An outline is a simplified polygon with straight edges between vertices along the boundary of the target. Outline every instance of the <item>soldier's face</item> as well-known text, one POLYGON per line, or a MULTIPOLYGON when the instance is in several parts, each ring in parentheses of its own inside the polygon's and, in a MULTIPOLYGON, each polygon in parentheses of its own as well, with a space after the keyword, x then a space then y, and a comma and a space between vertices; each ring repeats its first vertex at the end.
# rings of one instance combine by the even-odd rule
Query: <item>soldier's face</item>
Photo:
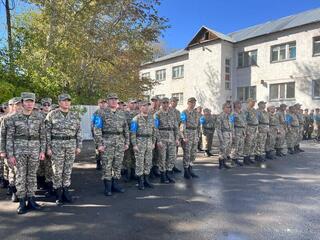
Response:
POLYGON ((248 105, 252 108, 255 106, 255 101, 250 101, 248 105))
POLYGON ((100 109, 105 109, 107 107, 107 103, 103 101, 104 102, 101 102, 98 104, 100 109))
POLYGON ((108 106, 111 108, 117 108, 118 106, 118 99, 112 98, 110 99, 108 99, 108 106))
POLYGON ((174 109, 177 105, 177 101, 171 101, 171 105, 174 109))
POLYGON ((159 101, 157 100, 152 100, 151 105, 153 108, 158 108, 159 104, 159 101))
POLYGON ((130 110, 135 110, 137 106, 137 104, 133 102, 132 103, 128 103, 130 104, 128 105, 130 110))
POLYGON ((162 102, 162 107, 164 110, 168 110, 169 106, 169 102, 162 102))
POLYGON ((14 105, 14 110, 18 112, 20 112, 22 109, 22 103, 18 103, 14 105))
POLYGON ((149 105, 142 105, 140 106, 140 110, 143 114, 147 114, 149 111, 149 105))
POLYGON ((205 111, 204 114, 206 116, 210 116, 212 114, 208 111, 205 111))
POLYGON ((49 103, 45 103, 44 105, 43 103, 43 110, 44 112, 48 112, 50 109, 50 104, 49 103))
POLYGON ((65 99, 67 100, 59 101, 59 104, 60 108, 67 110, 70 109, 71 105, 71 101, 69 99, 65 99))
POLYGON ((188 104, 188 108, 193 109, 195 108, 196 102, 194 101, 190 101, 186 104, 188 104))
POLYGON ((232 106, 228 105, 224 107, 224 112, 228 114, 232 113, 231 112, 231 107, 232 106))
POLYGON ((28 111, 32 111, 35 105, 35 102, 32 100, 25 100, 27 101, 23 101, 23 108, 28 111))

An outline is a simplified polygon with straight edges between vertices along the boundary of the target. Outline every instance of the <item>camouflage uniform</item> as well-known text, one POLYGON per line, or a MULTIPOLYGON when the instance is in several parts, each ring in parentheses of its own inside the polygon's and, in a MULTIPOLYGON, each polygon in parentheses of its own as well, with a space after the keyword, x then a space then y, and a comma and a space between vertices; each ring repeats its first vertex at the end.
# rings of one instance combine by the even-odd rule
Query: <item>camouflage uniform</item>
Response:
POLYGON ((286 114, 287 128, 288 129, 286 137, 288 150, 293 150, 293 149, 296 145, 299 133, 299 129, 300 127, 298 118, 296 114, 291 112, 290 112, 286 114))
POLYGON ((257 116, 257 112, 256 110, 252 108, 253 109, 249 109, 245 112, 247 125, 246 131, 246 135, 244 143, 244 155, 245 157, 249 157, 252 155, 254 155, 255 143, 258 132, 258 126, 259 122, 257 116))
POLYGON ((317 128, 317 139, 319 142, 320 138, 320 113, 316 113, 315 116, 315 121, 317 128))
POLYGON ((247 125, 246 121, 246 117, 244 113, 244 112, 241 111, 240 113, 236 113, 236 112, 233 113, 234 121, 234 135, 232 147, 231 157, 232 159, 236 159, 240 158, 243 154, 244 142, 246 134, 246 125, 247 125))
MULTIPOLYGON (((160 155, 159 150, 156 146, 153 150, 152 164, 154 166, 152 167, 159 168, 160 155)), ((152 109, 154 108, 150 109, 150 115, 151 113, 153 117, 154 115, 159 109, 152 109)), ((155 146, 157 144, 156 142, 155 146)))
POLYGON ((299 122, 299 129, 297 138, 297 142, 296 146, 297 145, 301 142, 303 138, 304 132, 305 119, 303 114, 302 113, 298 113, 296 114, 299 122))
MULTIPOLYGON (((6 137, 6 133, 4 129, 4 125, 3 122, 6 115, 1 115, 0 118, 0 153, 5 153, 6 151, 6 143, 5 139, 6 137)), ((0 180, 6 180, 7 182, 8 178, 7 169, 5 171, 5 165, 4 163, 5 159, 1 157, 0 158, 0 180)))
POLYGON ((161 142, 163 146, 157 150, 160 152, 160 159, 159 164, 160 172, 172 171, 175 163, 176 157, 176 142, 179 138, 178 125, 176 121, 176 116, 172 110, 165 111, 162 109, 155 113, 154 117, 157 124, 156 128, 159 136, 158 140, 159 144, 161 142))
POLYGON ((80 124, 80 118, 78 113, 70 111, 68 113, 64 113, 61 109, 57 109, 50 112, 47 116, 45 121, 46 125, 47 135, 47 144, 49 149, 51 149, 52 153, 51 159, 53 172, 53 185, 54 189, 63 188, 68 188, 71 184, 71 177, 72 169, 75 158, 75 152, 77 148, 81 148, 82 144, 80 124))
POLYGON ((8 156, 8 160, 11 156, 16 158, 16 167, 17 171, 16 182, 17 194, 18 198, 33 197, 37 188, 36 174, 39 164, 39 156, 40 152, 45 152, 46 142, 45 128, 43 116, 39 113, 34 111, 28 116, 21 113, 15 113, 8 119, 7 136, 7 143, 6 147, 8 156))
POLYGON ((206 153, 210 153, 212 149, 213 138, 215 129, 215 126, 216 120, 213 115, 210 114, 209 116, 203 115, 201 118, 201 125, 203 137, 203 143, 205 143, 205 150, 208 152, 206 153))
POLYGON ((255 151, 255 155, 258 156, 262 156, 264 153, 265 155, 265 147, 266 143, 267 135, 269 131, 269 115, 267 111, 263 110, 257 110, 259 124, 258 127, 258 132, 256 142, 255 151))
POLYGON ((282 152, 281 152, 284 147, 284 146, 286 139, 286 135, 287 129, 285 113, 284 111, 280 111, 275 114, 278 119, 279 123, 279 132, 276 138, 276 147, 277 155, 279 156, 283 154, 282 152))
POLYGON ((269 128, 270 128, 267 136, 266 147, 266 152, 271 152, 275 151, 276 144, 276 140, 278 135, 280 131, 280 124, 279 119, 276 114, 273 114, 269 112, 269 128))
POLYGON ((200 128, 200 116, 198 112, 194 109, 190 111, 186 109, 181 112, 181 116, 180 118, 181 122, 180 129, 182 138, 187 139, 188 139, 188 143, 183 141, 182 145, 183 151, 183 164, 184 168, 188 168, 195 161, 198 143, 198 139, 200 128))
POLYGON ((102 155, 102 180, 121 179, 121 170, 123 158, 124 157, 125 145, 129 145, 129 130, 125 114, 125 112, 119 109, 112 111, 109 107, 105 111, 101 112, 98 116, 100 120, 95 124, 94 129, 94 134, 96 143, 100 146, 104 146, 105 150, 102 155))
POLYGON ((220 144, 220 148, 219 159, 222 160, 222 159, 226 160, 230 156, 232 144, 233 129, 234 129, 233 125, 233 121, 230 114, 227 114, 223 112, 217 117, 216 128, 217 134, 220 144))
POLYGON ((136 174, 137 176, 148 175, 150 174, 150 170, 152 166, 152 150, 154 146, 156 139, 156 134, 154 124, 154 118, 150 113, 146 118, 141 114, 139 114, 133 118, 131 122, 130 133, 131 141, 132 145, 138 147, 139 151, 134 153, 136 161, 135 164, 136 174))

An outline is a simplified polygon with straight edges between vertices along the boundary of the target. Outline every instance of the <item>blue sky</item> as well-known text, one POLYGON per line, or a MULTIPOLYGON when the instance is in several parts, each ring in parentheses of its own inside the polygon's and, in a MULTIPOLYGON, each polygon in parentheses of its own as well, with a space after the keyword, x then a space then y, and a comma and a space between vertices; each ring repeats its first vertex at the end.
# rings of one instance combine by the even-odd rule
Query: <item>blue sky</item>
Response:
MULTIPOLYGON (((203 24, 217 31, 224 33, 228 33, 257 24, 305 11, 311 9, 320 7, 320 0, 227 0, 163 0, 158 12, 163 16, 169 18, 170 29, 166 30, 164 33, 163 39, 169 49, 173 49, 184 48, 203 24)), ((0 39, 5 40, 6 36, 5 21, 5 9, 0 1, 0 39)), ((16 8, 14 14, 21 12, 26 8, 26 4, 22 4, 21 0, 16 0, 16 8)))

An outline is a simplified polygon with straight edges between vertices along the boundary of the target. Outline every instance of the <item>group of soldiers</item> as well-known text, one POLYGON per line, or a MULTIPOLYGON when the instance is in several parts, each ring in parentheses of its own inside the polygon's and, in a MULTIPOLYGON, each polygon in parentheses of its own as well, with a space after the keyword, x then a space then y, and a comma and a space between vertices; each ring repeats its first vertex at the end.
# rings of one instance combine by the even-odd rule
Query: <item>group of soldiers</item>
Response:
POLYGON ((0 180, 3 188, 8 188, 8 194, 12 196, 12 202, 20 202, 16 213, 23 214, 30 210, 38 210, 42 207, 35 200, 35 193, 37 188, 41 187, 47 190, 48 195, 55 193, 56 197, 56 204, 60 206, 64 202, 72 202, 72 197, 69 192, 69 188, 71 184, 71 175, 73 163, 76 155, 80 154, 82 144, 80 126, 80 119, 79 114, 71 110, 71 97, 67 94, 62 94, 58 96, 59 105, 52 110, 52 99, 46 98, 41 100, 42 107, 36 107, 36 98, 34 93, 27 92, 23 92, 20 97, 16 97, 10 100, 4 113, 0 118, 0 155, 1 159, 0 174, 0 180))
MULTIPOLYGON (((289 154, 304 152, 299 146, 305 134, 307 118, 299 103, 287 108, 286 103, 276 107, 261 100, 255 109, 256 100, 249 98, 244 108, 240 101, 232 102, 228 101, 223 105, 221 114, 213 115, 209 108, 195 107, 197 100, 193 97, 188 99, 186 108, 181 112, 177 110, 178 98, 152 97, 150 101, 131 99, 126 103, 120 101, 117 94, 111 93, 104 99, 99 99, 98 108, 93 115, 91 124, 96 150, 97 169, 101 170, 105 196, 110 196, 116 192, 125 192, 119 181, 122 177, 126 181, 135 180, 139 190, 154 187, 150 179, 160 178, 160 183, 175 183, 175 173, 181 172, 176 166, 178 148, 182 146, 184 175, 186 179, 199 178, 192 168, 197 152, 204 147, 207 156, 213 156, 212 148, 215 131, 219 141, 219 169, 253 164, 285 155, 285 145, 289 154)), ((41 99, 41 107, 35 107, 35 93, 22 93, 20 97, 11 99, 5 113, 0 118, 0 154, 1 158, 0 179, 3 187, 7 187, 13 201, 19 201, 18 214, 22 214, 29 210, 41 208, 35 201, 35 191, 39 188, 46 189, 49 196, 55 193, 57 205, 73 201, 69 191, 72 168, 76 155, 80 154, 82 144, 79 113, 71 110, 71 97, 67 94, 58 95, 58 105, 53 107, 51 98, 41 99)), ((319 134, 320 119, 319 108, 313 119, 317 125, 319 134)))

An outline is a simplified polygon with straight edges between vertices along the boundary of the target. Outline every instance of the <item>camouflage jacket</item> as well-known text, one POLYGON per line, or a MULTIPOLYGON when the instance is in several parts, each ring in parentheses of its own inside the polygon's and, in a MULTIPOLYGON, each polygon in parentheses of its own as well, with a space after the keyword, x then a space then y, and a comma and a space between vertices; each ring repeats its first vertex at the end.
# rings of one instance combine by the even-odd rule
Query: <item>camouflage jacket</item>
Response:
POLYGON ((166 141, 173 142, 179 139, 180 134, 179 133, 178 125, 177 123, 176 116, 173 111, 170 110, 166 111, 162 110, 164 109, 160 109, 159 111, 154 114, 155 124, 157 134, 159 137, 159 141, 163 140, 166 141))
POLYGON ((246 121, 248 126, 258 126, 259 122, 258 117, 257 110, 256 110, 252 108, 253 109, 247 109, 245 113, 246 117, 246 121))
POLYGON ((154 145, 158 137, 157 134, 155 127, 154 120, 153 116, 149 113, 147 117, 145 117, 141 114, 136 115, 132 120, 130 124, 130 132, 131 142, 133 146, 137 146, 137 139, 139 139, 143 140, 148 138, 152 139, 152 144, 154 145))
POLYGON ((269 112, 268 115, 269 113, 269 124, 270 128, 275 128, 279 129, 280 125, 279 119, 277 115, 275 114, 273 114, 269 112))
POLYGON ((200 131, 200 114, 194 109, 191 111, 190 111, 186 109, 182 111, 180 117, 181 124, 180 126, 180 130, 182 138, 185 138, 189 132, 190 134, 191 132, 196 130, 196 133, 197 135, 200 131))
POLYGON ((46 137, 44 119, 41 113, 33 111, 30 115, 26 115, 21 112, 13 114, 7 120, 6 150, 7 150, 8 157, 16 156, 16 154, 27 154, 37 149, 41 152, 45 152, 46 148, 46 137))
POLYGON ((200 124, 201 122, 202 133, 205 135, 209 135, 214 133, 216 123, 216 119, 212 116, 214 115, 210 115, 208 116, 204 115, 201 117, 200 124))
POLYGON ((216 126, 217 135, 220 141, 223 141, 224 137, 223 134, 224 132, 228 132, 233 133, 234 125, 233 127, 234 121, 233 115, 222 112, 218 117, 217 119, 216 126))
POLYGON ((64 115, 60 109, 56 109, 54 110, 49 112, 45 120, 46 127, 47 133, 47 144, 51 149, 52 145, 52 141, 55 137, 59 138, 60 137, 64 137, 68 138, 69 137, 76 140, 76 148, 81 148, 82 146, 81 130, 80 123, 81 120, 79 115, 77 112, 69 111, 67 115, 65 117, 64 115))
POLYGON ((234 128, 244 128, 242 129, 246 128, 247 123, 246 122, 246 118, 245 113, 241 111, 240 113, 235 112, 233 113, 234 119, 234 128))

